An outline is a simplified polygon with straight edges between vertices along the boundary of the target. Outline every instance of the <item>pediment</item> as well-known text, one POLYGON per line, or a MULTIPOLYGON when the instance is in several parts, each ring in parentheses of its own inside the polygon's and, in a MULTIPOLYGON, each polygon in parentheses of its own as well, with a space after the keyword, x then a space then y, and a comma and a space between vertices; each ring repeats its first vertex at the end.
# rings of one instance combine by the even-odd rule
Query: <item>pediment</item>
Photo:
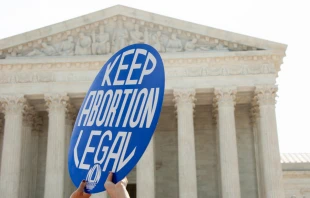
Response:
POLYGON ((160 53, 190 53, 195 52, 204 53, 223 52, 246 51, 271 50, 285 52, 286 45, 233 33, 175 19, 119 5, 93 13, 36 30, 0 40, 0 58, 32 57, 53 56, 72 56, 95 55, 103 55, 110 54, 127 45, 134 43, 146 43, 151 45, 157 49, 160 53))

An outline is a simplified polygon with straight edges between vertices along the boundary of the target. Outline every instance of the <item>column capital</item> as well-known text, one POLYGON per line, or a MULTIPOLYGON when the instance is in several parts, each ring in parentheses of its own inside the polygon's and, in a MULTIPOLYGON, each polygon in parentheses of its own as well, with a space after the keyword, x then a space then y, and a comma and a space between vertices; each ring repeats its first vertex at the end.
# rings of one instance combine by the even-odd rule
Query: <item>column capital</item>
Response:
POLYGON ((273 85, 264 85, 262 86, 257 86, 255 90, 254 102, 256 102, 259 106, 264 105, 275 105, 276 103, 276 99, 277 95, 276 93, 278 89, 277 86, 273 85))
POLYGON ((235 103, 237 90, 235 87, 224 87, 222 88, 215 88, 214 91, 214 97, 213 101, 215 106, 220 106, 218 105, 225 106, 234 106, 236 102, 235 103))
POLYGON ((253 126, 256 126, 257 122, 257 118, 258 118, 260 113, 259 108, 260 107, 256 104, 258 103, 253 100, 252 105, 251 103, 250 114, 250 122, 252 123, 249 123, 253 126))
POLYGON ((1 107, 2 107, 5 114, 11 112, 11 113, 16 112, 23 112, 26 102, 24 95, 1 95, 0 98, 1 107))
POLYGON ((26 125, 31 126, 32 126, 36 113, 33 106, 29 105, 30 104, 25 104, 23 114, 23 121, 26 125))
POLYGON ((67 93, 53 93, 49 94, 45 94, 44 97, 46 104, 48 108, 48 110, 61 108, 65 108, 67 107, 67 103, 69 100, 69 96, 68 98, 67 93))
POLYGON ((66 117, 66 121, 71 125, 73 124, 78 112, 74 105, 72 105, 69 101, 67 104, 66 117))
POLYGON ((218 112, 218 108, 219 106, 223 107, 234 107, 235 103, 236 95, 237 91, 236 87, 216 87, 218 88, 214 88, 213 108, 212 112, 213 116, 213 124, 217 124, 218 112))
POLYGON ((176 108, 179 104, 190 103, 194 109, 195 105, 195 101, 196 101, 195 95, 196 93, 194 89, 174 89, 173 93, 174 95, 174 100, 176 108))

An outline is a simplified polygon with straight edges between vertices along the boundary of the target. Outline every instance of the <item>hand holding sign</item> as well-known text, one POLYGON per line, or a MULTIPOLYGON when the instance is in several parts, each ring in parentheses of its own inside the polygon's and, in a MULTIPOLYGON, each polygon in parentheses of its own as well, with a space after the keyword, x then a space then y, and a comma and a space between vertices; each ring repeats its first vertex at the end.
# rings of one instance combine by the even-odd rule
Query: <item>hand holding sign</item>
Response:
POLYGON ((84 189, 86 185, 86 181, 84 179, 80 184, 77 190, 75 192, 74 191, 70 197, 71 198, 88 198, 92 195, 87 193, 86 192, 85 194, 84 189))
MULTIPOLYGON (((110 172, 104 185, 108 194, 111 198, 130 198, 130 197, 126 189, 126 187, 128 183, 128 181, 126 177, 120 181, 116 184, 115 184, 112 182, 113 174, 114 173, 110 172)), ((83 180, 78 188, 75 192, 74 191, 70 197, 71 198, 88 198, 92 195, 91 194, 85 193, 84 190, 86 186, 86 182, 87 181, 83 180)))
POLYGON ((129 195, 126 189, 126 187, 128 183, 128 181, 126 177, 122 180, 115 184, 112 182, 113 174, 111 171, 108 176, 104 186, 105 186, 107 192, 111 198, 129 198, 129 195))
POLYGON ((112 56, 97 75, 86 96, 80 109, 72 134, 69 151, 68 164, 70 175, 73 182, 77 186, 82 179, 86 178, 87 183, 86 188, 86 192, 95 193, 106 190, 102 185, 108 176, 109 170, 114 173, 113 181, 116 183, 124 178, 134 167, 142 156, 152 137, 158 121, 163 101, 165 85, 165 79, 163 63, 159 53, 151 46, 144 44, 134 44, 124 48, 112 56))

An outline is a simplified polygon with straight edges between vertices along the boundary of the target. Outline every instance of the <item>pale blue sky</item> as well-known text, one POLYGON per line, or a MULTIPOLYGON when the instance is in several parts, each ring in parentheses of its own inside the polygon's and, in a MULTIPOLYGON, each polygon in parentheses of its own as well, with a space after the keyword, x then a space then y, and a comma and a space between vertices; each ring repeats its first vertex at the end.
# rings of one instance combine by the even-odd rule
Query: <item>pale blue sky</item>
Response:
POLYGON ((98 0, 77 1, 71 0, 11 0, 0 3, 0 39, 49 25, 83 15, 115 5, 120 4, 200 24, 247 35, 277 42, 288 44, 287 55, 281 68, 277 82, 279 84, 278 101, 276 108, 281 152, 310 152, 310 118, 309 114, 310 106, 310 91, 308 87, 310 84, 310 66, 309 62, 310 58, 310 15, 308 3, 307 1, 296 0, 292 1, 286 0, 261 0, 257 1, 249 0, 212 0, 170 1, 122 0, 116 0, 112 1, 98 0))

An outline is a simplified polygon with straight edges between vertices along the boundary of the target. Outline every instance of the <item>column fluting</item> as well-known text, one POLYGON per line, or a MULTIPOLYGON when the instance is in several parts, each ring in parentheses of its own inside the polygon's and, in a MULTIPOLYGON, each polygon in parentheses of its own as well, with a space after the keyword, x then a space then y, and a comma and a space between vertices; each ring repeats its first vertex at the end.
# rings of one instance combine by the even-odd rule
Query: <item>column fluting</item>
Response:
POLYGON ((60 198, 64 197, 65 163, 66 155, 65 151, 66 143, 66 123, 65 125, 66 117, 66 112, 67 102, 69 99, 66 94, 60 94, 49 94, 45 96, 46 103, 48 107, 48 114, 49 118, 48 127, 48 136, 47 151, 46 166, 45 183, 44 198, 53 198, 57 197, 60 198))
POLYGON ((277 88, 276 86, 261 86, 256 88, 255 95, 255 99, 259 108, 259 123, 258 142, 260 162, 261 168, 260 166, 263 193, 263 197, 268 198, 284 198, 284 191, 282 177, 282 169, 280 159, 280 155, 278 139, 276 119, 275 106, 276 100, 275 100, 277 88))
POLYGON ((26 100, 23 95, 11 95, 7 96, 0 96, 0 100, 4 110, 5 118, 4 134, 2 152, 0 180, 0 188, 1 196, 5 197, 14 198, 19 198, 20 178, 22 146, 22 133, 23 115, 24 107, 26 100))
POLYGON ((179 198, 186 198, 190 197, 193 198, 197 198, 197 188, 196 165, 195 143, 194 124, 193 116, 195 104, 195 90, 189 89, 175 89, 174 92, 174 99, 177 112, 178 126, 178 160, 179 182, 179 198))
POLYGON ((234 113, 235 107, 235 102, 236 90, 233 88, 218 88, 220 89, 215 89, 214 106, 217 110, 217 122, 219 142, 220 171, 221 179, 221 193, 223 198, 240 198, 240 189, 239 172, 238 157, 236 136, 235 117, 234 113))

